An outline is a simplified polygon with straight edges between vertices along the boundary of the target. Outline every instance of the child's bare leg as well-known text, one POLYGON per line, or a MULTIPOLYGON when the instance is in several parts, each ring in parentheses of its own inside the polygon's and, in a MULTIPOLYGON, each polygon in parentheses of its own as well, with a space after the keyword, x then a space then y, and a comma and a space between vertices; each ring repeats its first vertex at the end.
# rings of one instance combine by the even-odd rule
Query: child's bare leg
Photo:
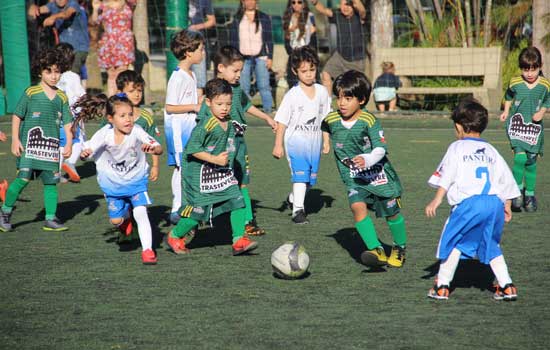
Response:
POLYGON ((351 205, 351 209, 354 216, 355 226, 360 236, 364 242, 368 250, 372 250, 381 247, 381 243, 378 239, 376 231, 373 223, 371 219, 368 215, 368 210, 366 204, 363 202, 356 202, 351 205))
POLYGON ((389 111, 396 111, 397 109, 396 105, 397 103, 397 99, 395 98, 391 100, 390 99, 389 106, 389 111))

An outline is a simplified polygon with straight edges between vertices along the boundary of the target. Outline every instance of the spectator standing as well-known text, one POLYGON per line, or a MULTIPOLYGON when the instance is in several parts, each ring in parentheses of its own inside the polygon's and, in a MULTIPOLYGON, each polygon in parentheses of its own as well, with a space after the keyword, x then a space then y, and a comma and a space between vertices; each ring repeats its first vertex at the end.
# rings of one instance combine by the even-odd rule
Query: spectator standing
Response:
MULTIPOLYGON (((317 51, 317 47, 315 19, 314 14, 310 11, 306 0, 288 0, 285 12, 283 16, 284 39, 285 49, 289 57, 294 49, 308 45, 317 51)), ((287 63, 286 79, 290 88, 298 83, 297 77, 292 70, 290 66, 290 58, 287 63)))
MULTIPOLYGON (((190 25, 187 30, 200 32, 205 39, 205 48, 207 54, 208 52, 208 48, 207 29, 214 27, 216 24, 214 13, 211 0, 189 0, 189 8, 188 13, 190 25)), ((201 63, 192 65, 191 69, 195 75, 197 80, 198 96, 201 97, 207 80, 207 66, 208 58, 206 54, 201 63)))
POLYGON ((319 12, 329 18, 329 22, 336 24, 337 38, 337 47, 335 51, 326 63, 323 71, 321 75, 322 81, 328 91, 332 91, 332 79, 340 75, 349 70, 365 71, 367 52, 365 45, 365 39, 364 24, 366 16, 366 10, 361 0, 340 0, 340 5, 338 10, 333 10, 326 7, 318 0, 311 0, 312 3, 319 12))
POLYGON ((99 43, 98 54, 98 60, 100 68, 106 69, 108 77, 107 82, 107 91, 109 97, 113 95, 117 92, 116 83, 116 78, 120 72, 127 70, 129 65, 135 62, 135 51, 134 39, 132 31, 132 11, 126 0, 93 0, 92 22, 103 25, 104 31, 99 43))
POLYGON ((85 9, 75 0, 54 0, 42 6, 33 4, 29 6, 28 15, 35 19, 42 14, 51 14, 43 22, 43 27, 54 27, 58 32, 59 42, 70 44, 74 49, 75 55, 75 59, 70 71, 80 75, 82 66, 85 66, 86 60, 88 54, 90 41, 88 33, 87 15, 85 9))
POLYGON ((240 0, 240 6, 230 27, 230 41, 232 46, 238 49, 245 58, 244 64, 240 79, 241 85, 246 94, 250 97, 252 71, 255 74, 256 84, 261 96, 264 113, 271 113, 273 105, 273 98, 271 93, 270 78, 270 70, 272 66, 273 52, 272 26, 270 17, 258 9, 258 0, 240 0))

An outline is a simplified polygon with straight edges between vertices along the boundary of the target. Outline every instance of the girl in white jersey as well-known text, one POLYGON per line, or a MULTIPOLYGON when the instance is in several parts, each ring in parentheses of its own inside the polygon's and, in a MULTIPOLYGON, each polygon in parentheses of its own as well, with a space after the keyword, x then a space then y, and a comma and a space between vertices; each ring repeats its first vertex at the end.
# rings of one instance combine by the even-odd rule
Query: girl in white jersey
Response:
POLYGON ((92 138, 84 143, 80 158, 87 158, 93 155, 98 175, 98 183, 106 197, 110 222, 118 227, 124 234, 129 235, 132 230, 132 215, 137 224, 140 239, 142 247, 142 263, 147 264, 157 264, 156 254, 152 249, 152 232, 146 208, 152 202, 147 192, 149 166, 146 159, 146 153, 158 155, 162 154, 162 148, 160 144, 140 127, 134 124, 133 111, 132 105, 125 94, 121 93, 108 98, 104 94, 95 97, 86 95, 77 102, 76 106, 81 108, 76 122, 91 119, 105 115, 109 123, 95 133, 92 138))

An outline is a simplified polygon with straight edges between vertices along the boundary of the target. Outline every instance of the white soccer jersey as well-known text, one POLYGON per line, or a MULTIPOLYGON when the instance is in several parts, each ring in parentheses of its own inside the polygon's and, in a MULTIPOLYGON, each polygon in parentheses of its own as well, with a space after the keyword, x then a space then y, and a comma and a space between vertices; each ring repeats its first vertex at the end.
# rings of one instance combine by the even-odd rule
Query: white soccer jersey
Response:
MULTIPOLYGON (((195 112, 181 113, 167 113, 165 109, 164 118, 165 133, 167 138, 171 138, 171 140, 167 140, 168 150, 169 153, 182 153, 189 139, 191 132, 195 126, 197 114, 195 112)), ((173 71, 167 84, 166 97, 165 103, 169 105, 185 105, 198 103, 198 97, 196 79, 194 73, 189 74, 178 67, 173 71)), ((179 158, 177 155, 175 161, 179 165, 179 158)))
POLYGON ((286 93, 276 114, 275 121, 287 126, 286 129, 284 139, 287 158, 295 154, 314 156, 320 154, 322 139, 321 124, 326 115, 330 112, 330 97, 325 87, 319 84, 315 84, 315 96, 312 100, 307 96, 299 85, 293 87, 286 93))
POLYGON ((153 146, 158 146, 159 144, 154 138, 149 135, 138 125, 135 124, 130 134, 126 136, 121 144, 115 144, 115 138, 113 126, 108 124, 96 132, 90 140, 84 143, 84 149, 90 149, 94 152, 93 155, 96 165, 98 183, 103 192, 109 196, 114 196, 118 197, 129 196, 142 192, 147 191, 148 175, 149 166, 147 162, 146 155, 141 149, 142 144, 149 144, 153 146))
POLYGON ((63 91, 64 91, 68 98, 69 105, 72 107, 75 102, 82 96, 86 93, 81 83, 81 80, 79 75, 71 71, 65 71, 61 76, 60 80, 56 86, 63 91))
POLYGON ((450 205, 455 205, 472 196, 482 194, 497 195, 503 202, 520 196, 520 191, 507 164, 495 148, 483 139, 473 138, 466 138, 454 142, 450 145, 443 159, 427 183, 433 187, 441 187, 447 189, 447 198, 450 205))

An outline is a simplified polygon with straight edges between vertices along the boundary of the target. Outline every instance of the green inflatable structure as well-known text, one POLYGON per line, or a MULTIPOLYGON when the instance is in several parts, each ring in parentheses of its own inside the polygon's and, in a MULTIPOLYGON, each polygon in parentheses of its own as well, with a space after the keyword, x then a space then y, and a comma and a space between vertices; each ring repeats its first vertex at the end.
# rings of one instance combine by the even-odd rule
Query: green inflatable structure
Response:
POLYGON ((177 67, 178 61, 174 56, 170 50, 170 42, 173 35, 178 32, 188 27, 188 0, 166 0, 166 59, 166 70, 167 78, 168 80, 173 70, 177 67))

